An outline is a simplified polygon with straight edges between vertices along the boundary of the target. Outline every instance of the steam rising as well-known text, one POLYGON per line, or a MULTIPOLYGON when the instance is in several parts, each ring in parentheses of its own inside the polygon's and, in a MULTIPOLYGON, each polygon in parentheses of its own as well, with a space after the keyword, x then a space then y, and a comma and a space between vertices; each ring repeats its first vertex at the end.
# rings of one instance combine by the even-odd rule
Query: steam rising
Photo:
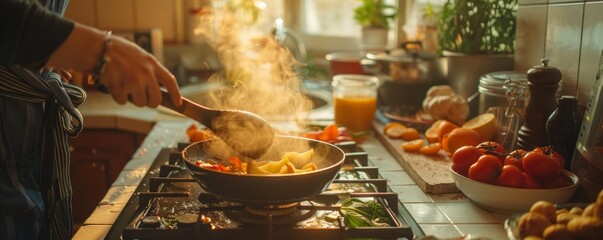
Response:
POLYGON ((298 129, 303 127, 304 121, 312 107, 312 103, 301 91, 301 83, 294 68, 300 66, 291 53, 277 42, 272 34, 260 32, 251 25, 238 19, 226 10, 206 9, 199 14, 199 23, 194 33, 201 34, 214 49, 223 68, 221 72, 212 76, 208 82, 225 86, 209 92, 210 106, 214 108, 225 109, 240 109, 255 113, 273 123, 277 120, 285 120, 296 123, 298 129))

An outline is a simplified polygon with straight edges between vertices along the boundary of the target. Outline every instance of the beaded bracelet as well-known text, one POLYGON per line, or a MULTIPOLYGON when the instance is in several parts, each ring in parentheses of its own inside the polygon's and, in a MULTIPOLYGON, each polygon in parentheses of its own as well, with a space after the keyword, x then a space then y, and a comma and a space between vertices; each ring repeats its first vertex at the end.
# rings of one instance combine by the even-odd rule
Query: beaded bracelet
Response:
POLYGON ((100 85, 100 79, 106 68, 107 62, 108 64, 111 60, 108 54, 109 51, 111 47, 112 43, 111 34, 113 33, 110 31, 106 31, 105 33, 105 37, 103 43, 103 47, 100 55, 98 60, 93 69, 92 74, 93 75, 88 76, 88 83, 91 84, 98 86, 100 85))

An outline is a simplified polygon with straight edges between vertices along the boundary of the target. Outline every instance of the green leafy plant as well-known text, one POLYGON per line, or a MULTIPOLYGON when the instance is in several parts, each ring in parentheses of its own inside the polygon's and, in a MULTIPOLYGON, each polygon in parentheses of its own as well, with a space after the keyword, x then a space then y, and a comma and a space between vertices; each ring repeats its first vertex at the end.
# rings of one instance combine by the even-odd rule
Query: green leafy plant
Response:
POLYGON ((362 4, 354 9, 354 18, 360 25, 368 27, 383 27, 388 28, 391 23, 396 16, 398 11, 396 6, 387 4, 382 0, 361 0, 362 4))
POLYGON ((447 0, 442 9, 439 20, 438 29, 438 42, 441 51, 450 51, 469 55, 484 54, 491 54, 514 53, 517 7, 517 0, 447 0))

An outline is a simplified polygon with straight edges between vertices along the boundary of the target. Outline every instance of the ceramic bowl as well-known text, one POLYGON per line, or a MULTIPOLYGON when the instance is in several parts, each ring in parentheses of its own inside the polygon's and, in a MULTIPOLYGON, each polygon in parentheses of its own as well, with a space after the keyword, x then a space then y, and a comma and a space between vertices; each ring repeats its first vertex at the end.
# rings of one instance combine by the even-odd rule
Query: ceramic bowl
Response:
POLYGON ((566 187, 550 189, 532 189, 514 188, 485 183, 473 180, 457 173, 450 168, 457 188, 462 192, 473 202, 477 205, 488 210, 496 212, 509 214, 521 212, 529 210, 533 203, 542 200, 550 202, 554 204, 559 204, 567 202, 573 196, 578 184, 578 177, 569 171, 564 170, 563 174, 567 176, 574 183, 566 187))

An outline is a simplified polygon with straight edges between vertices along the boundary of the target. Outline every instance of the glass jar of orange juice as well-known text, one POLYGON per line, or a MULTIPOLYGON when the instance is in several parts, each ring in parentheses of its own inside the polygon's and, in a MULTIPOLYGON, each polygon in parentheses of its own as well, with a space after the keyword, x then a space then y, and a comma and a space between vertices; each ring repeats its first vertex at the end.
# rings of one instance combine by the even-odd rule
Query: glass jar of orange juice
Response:
POLYGON ((341 74, 333 76, 333 82, 332 80, 334 103, 334 113, 335 123, 345 127, 353 132, 372 131, 372 123, 375 115, 377 104, 377 90, 379 86, 379 79, 373 76, 354 74, 341 74))

